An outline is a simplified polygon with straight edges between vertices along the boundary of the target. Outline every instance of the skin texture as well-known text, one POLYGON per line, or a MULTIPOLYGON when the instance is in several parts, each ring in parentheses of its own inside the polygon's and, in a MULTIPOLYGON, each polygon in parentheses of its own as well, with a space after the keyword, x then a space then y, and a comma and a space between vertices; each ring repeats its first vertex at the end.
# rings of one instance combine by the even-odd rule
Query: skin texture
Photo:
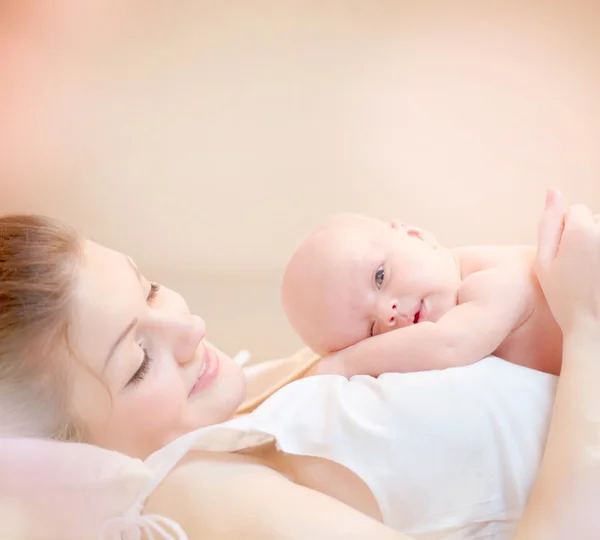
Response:
POLYGON ((336 373, 348 376, 359 374, 378 375, 384 372, 402 372, 438 369, 469 364, 493 353, 515 363, 554 374, 560 373, 561 333, 548 308, 533 269, 535 248, 523 246, 494 247, 486 246, 450 250, 440 245, 429 232, 395 221, 388 223, 361 216, 343 215, 335 217, 309 236, 292 257, 285 271, 282 287, 282 298, 285 311, 293 328, 308 346, 325 357, 316 373, 336 373))
POLYGON ((166 287, 153 284, 141 275, 130 260, 121 254, 87 240, 84 247, 84 262, 80 270, 71 320, 70 342, 76 357, 73 372, 72 412, 84 429, 86 439, 93 444, 143 458, 180 435, 200 427, 221 422, 231 417, 245 394, 245 380, 240 368, 229 358, 206 341, 204 320, 190 312, 184 298, 166 287), (216 375, 207 387, 189 396, 201 370, 206 350, 210 351, 212 365, 219 365, 216 375), (135 326, 116 349, 110 361, 105 361, 117 337, 135 320, 135 326), (144 348, 153 360, 144 365, 144 348))

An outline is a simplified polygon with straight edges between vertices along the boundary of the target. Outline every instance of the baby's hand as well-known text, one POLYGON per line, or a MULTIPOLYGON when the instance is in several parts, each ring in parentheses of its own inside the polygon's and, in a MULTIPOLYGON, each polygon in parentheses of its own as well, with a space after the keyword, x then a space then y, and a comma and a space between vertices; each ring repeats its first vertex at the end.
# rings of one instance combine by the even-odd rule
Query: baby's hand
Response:
POLYGON ((573 206, 566 212, 561 194, 551 189, 547 196, 546 207, 539 226, 538 251, 536 261, 536 273, 548 303, 557 322, 564 332, 570 332, 576 326, 590 323, 600 326, 600 216, 594 216, 588 208, 582 205, 573 206))

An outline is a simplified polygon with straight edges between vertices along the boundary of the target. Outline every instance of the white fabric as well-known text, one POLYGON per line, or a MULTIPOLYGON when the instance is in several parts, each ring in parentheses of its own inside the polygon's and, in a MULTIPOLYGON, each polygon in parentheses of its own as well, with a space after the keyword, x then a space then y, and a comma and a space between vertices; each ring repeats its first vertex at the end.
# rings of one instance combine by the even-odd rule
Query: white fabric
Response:
POLYGON ((14 527, 15 520, 0 519, 0 538, 57 538, 139 540, 143 530, 150 539, 187 540, 185 532, 169 519, 141 514, 146 498, 191 448, 213 451, 235 451, 275 440, 283 452, 327 458, 348 467, 366 482, 376 497, 387 525, 423 540, 453 540, 470 539, 507 540, 521 512, 536 473, 546 435, 557 379, 491 357, 471 366, 435 372, 384 375, 376 379, 360 375, 348 381, 338 376, 311 377, 291 383, 266 400, 253 414, 184 435, 149 457, 145 462, 83 444, 0 439, 0 514, 10 501, 22 512, 28 535, 14 527))
POLYGON ((376 379, 365 376, 355 377, 350 381, 338 376, 309 377, 290 384, 276 393, 251 414, 220 425, 198 430, 172 443, 151 456, 148 463, 162 471, 160 477, 190 448, 219 451, 233 451, 260 444, 273 437, 283 452, 326 458, 346 466, 364 480, 376 496, 386 524, 422 540, 509 539, 523 509, 542 457, 557 378, 491 357, 468 367, 408 374, 385 374, 376 379))

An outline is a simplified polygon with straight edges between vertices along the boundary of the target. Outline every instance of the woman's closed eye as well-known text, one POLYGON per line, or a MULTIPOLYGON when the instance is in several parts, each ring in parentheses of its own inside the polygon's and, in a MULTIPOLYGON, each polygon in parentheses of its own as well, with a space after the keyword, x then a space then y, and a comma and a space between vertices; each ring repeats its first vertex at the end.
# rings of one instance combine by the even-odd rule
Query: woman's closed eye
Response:
POLYGON ((134 385, 142 381, 149 371, 152 364, 153 360, 146 348, 142 346, 140 346, 144 354, 143 360, 138 369, 134 374, 130 380, 128 381, 127 386, 134 385))
MULTIPOLYGON (((149 371, 153 361, 153 359, 146 347, 140 344, 140 347, 144 354, 142 362, 139 367, 129 381, 128 380, 127 386, 134 385, 142 381, 149 371)), ((158 283, 152 282, 146 299, 147 303, 151 305, 156 298, 161 286, 158 283)))

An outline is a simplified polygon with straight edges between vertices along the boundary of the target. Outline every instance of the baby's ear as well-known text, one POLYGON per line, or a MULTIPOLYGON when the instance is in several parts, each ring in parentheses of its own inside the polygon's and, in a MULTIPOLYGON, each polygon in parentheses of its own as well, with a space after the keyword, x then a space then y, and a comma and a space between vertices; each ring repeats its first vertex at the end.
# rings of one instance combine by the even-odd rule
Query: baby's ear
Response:
POLYGON ((425 242, 432 247, 437 248, 439 244, 436 239, 432 234, 425 230, 399 221, 400 220, 391 220, 390 225, 393 229, 405 232, 409 236, 419 239, 425 242))

